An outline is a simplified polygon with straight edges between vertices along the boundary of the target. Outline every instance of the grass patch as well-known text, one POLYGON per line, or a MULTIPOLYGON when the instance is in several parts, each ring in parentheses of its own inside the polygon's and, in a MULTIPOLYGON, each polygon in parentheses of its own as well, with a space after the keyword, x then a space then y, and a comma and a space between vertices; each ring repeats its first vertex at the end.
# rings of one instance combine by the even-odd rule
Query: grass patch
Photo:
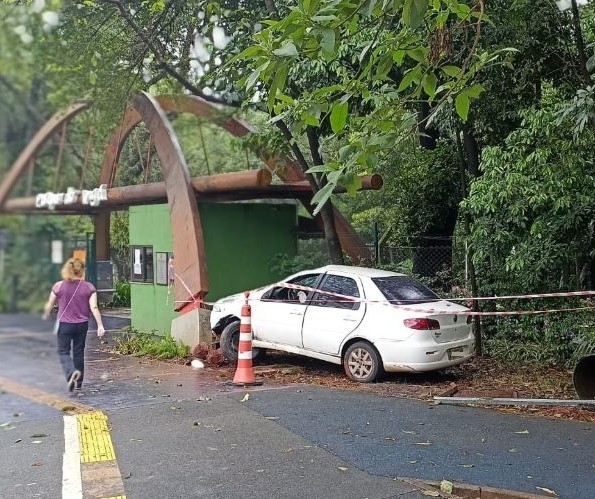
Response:
POLYGON ((147 356, 159 359, 169 359, 185 357, 189 355, 189 350, 187 346, 178 344, 169 333, 164 336, 158 334, 154 331, 149 333, 139 331, 131 327, 128 327, 123 330, 123 334, 115 339, 115 352, 123 355, 142 356, 147 356))

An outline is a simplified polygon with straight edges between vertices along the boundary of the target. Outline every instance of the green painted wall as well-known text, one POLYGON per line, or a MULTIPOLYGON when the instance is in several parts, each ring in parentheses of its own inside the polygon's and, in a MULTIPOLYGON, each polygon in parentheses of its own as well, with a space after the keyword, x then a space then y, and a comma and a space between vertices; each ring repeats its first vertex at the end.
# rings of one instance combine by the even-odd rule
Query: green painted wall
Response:
MULTIPOLYGON (((296 206, 292 204, 252 203, 199 203, 199 210, 204 233, 210 289, 205 301, 213 301, 224 296, 270 283, 283 277, 270 269, 272 256, 282 253, 292 256, 296 254, 297 244, 297 226, 296 206)), ((172 293, 167 304, 167 287, 153 284, 131 283, 132 327, 146 332, 155 329, 164 332, 169 331, 172 319, 178 315, 173 311, 172 293)), ((168 205, 130 207, 130 245, 153 245, 153 254, 173 251, 169 217, 168 205)))
MULTIPOLYGON (((178 315, 173 310, 173 288, 168 296, 168 286, 146 283, 131 283, 131 326, 137 330, 146 332, 156 330, 161 333, 170 332, 171 321, 178 315)), ((167 205, 151 205, 149 206, 135 206, 129 208, 129 239, 130 245, 153 246, 153 263, 155 271, 155 253, 160 252, 172 252, 172 240, 170 227, 169 210, 167 205)))

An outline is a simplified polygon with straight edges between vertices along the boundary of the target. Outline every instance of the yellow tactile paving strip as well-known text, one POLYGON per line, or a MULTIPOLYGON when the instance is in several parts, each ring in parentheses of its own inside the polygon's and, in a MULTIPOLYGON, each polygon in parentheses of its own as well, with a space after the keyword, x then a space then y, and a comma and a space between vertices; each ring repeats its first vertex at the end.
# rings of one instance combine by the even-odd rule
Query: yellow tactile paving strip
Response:
POLYGON ((83 477, 83 485, 89 497, 103 497, 107 499, 125 499, 123 484, 116 459, 110 433, 107 414, 98 411, 76 415, 80 445, 80 458, 83 477), (104 493, 121 494, 105 496, 101 493, 102 489, 104 493))
POLYGON ((49 406, 66 413, 73 414, 94 411, 93 408, 84 404, 52 394, 25 384, 16 382, 6 378, 0 377, 0 390, 15 394, 41 404, 49 406))
POLYGON ((90 463, 94 462, 115 460, 115 454, 109 431, 107 416, 101 412, 97 411, 90 413, 77 415, 81 454, 81 463, 90 463))
POLYGON ((15 394, 41 404, 49 406, 68 414, 76 416, 80 443, 81 465, 83 476, 87 478, 83 483, 84 496, 106 499, 126 499, 122 480, 109 431, 108 419, 106 415, 90 406, 76 402, 12 380, 0 376, 0 390, 15 394))

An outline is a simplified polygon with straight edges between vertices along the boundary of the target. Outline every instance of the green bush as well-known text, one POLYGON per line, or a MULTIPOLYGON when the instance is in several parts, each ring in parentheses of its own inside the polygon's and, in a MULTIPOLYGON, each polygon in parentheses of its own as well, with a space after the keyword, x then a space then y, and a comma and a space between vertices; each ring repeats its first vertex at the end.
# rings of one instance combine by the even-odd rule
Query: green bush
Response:
POLYGON ((277 274, 281 277, 285 277, 296 273, 305 270, 317 268, 328 264, 328 257, 327 253, 320 251, 314 251, 307 254, 302 254, 291 257, 285 254, 278 254, 273 257, 270 262, 271 271, 277 274))
POLYGON ((109 306, 114 307, 125 307, 129 308, 131 305, 131 297, 130 282, 123 280, 116 280, 114 288, 114 294, 112 300, 109 304, 109 306))
POLYGON ((187 346, 178 344, 168 332, 165 336, 157 335, 154 329, 151 333, 139 331, 131 327, 128 327, 123 329, 123 334, 115 340, 116 345, 115 352, 125 355, 142 356, 147 356, 160 359, 168 359, 185 357, 189 354, 189 350, 187 346))
MULTIPOLYGON (((571 367, 583 356, 595 353, 595 328, 591 311, 585 312, 569 312, 531 316, 492 318, 483 321, 484 329, 484 345, 486 354, 500 360, 517 364, 530 364, 544 366, 564 365, 571 367)), ((575 304, 567 303, 562 306, 558 303, 557 307, 536 301, 529 301, 523 308, 530 309, 538 309, 571 307, 575 304)), ((520 308, 511 305, 510 309, 520 308)))

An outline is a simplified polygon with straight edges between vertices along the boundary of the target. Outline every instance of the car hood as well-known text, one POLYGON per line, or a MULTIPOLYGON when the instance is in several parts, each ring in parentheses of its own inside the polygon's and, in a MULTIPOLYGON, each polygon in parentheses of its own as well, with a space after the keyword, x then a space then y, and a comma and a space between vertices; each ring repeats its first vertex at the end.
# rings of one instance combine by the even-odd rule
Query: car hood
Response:
MULTIPOLYGON (((245 292, 242 292, 224 297, 217 300, 213 303, 219 305, 224 306, 227 304, 232 304, 245 301, 245 292)), ((270 287, 270 286, 263 287, 248 291, 250 294, 249 298, 258 298, 262 295, 264 291, 270 287)))

